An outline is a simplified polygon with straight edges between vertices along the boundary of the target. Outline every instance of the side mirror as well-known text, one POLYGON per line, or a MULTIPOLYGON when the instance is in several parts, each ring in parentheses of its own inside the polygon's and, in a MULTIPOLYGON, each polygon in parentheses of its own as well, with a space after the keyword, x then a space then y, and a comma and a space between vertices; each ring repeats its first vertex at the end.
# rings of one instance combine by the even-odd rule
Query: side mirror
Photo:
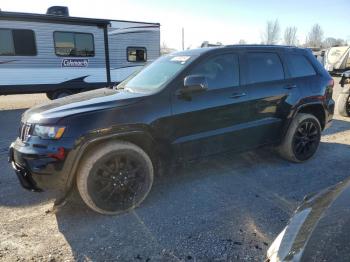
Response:
POLYGON ((204 91, 207 90, 208 86, 206 77, 199 75, 190 75, 184 78, 184 88, 180 90, 182 94, 186 94, 204 91))

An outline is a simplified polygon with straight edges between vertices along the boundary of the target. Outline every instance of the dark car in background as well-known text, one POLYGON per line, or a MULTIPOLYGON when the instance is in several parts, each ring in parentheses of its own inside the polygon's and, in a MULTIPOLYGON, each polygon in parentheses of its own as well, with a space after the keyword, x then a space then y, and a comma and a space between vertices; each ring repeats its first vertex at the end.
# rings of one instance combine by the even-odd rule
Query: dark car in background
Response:
POLYGON ((151 189, 154 177, 169 162, 181 162, 227 151, 243 151, 266 145, 275 145, 283 158, 295 162, 304 162, 315 154, 320 142, 321 132, 330 124, 334 109, 332 94, 334 81, 309 50, 282 46, 239 45, 190 50, 171 54, 160 58, 126 80, 114 89, 103 89, 75 95, 32 108, 23 114, 20 135, 10 148, 9 158, 23 187, 35 191, 51 188, 67 193, 76 185, 84 202, 95 211, 105 214, 114 214, 134 208, 143 201, 151 189))
POLYGON ((311 194, 306 197, 301 205, 296 211, 289 223, 270 246, 267 256, 269 262, 286 261, 350 261, 350 180, 349 179, 336 185, 328 188, 316 194, 311 194))

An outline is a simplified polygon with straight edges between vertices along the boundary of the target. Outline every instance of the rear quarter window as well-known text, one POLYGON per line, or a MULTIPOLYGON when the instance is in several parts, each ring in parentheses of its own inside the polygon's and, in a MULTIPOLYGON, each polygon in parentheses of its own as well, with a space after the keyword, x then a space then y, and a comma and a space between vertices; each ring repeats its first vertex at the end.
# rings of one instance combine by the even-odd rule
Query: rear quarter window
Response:
POLYGON ((310 61, 303 55, 299 54, 287 54, 286 57, 286 61, 292 78, 311 76, 316 75, 316 72, 310 61))
POLYGON ((279 57, 276 53, 271 53, 256 52, 252 53, 246 53, 247 69, 247 83, 250 84, 264 82, 275 81, 284 79, 284 72, 283 67, 281 61, 279 57))

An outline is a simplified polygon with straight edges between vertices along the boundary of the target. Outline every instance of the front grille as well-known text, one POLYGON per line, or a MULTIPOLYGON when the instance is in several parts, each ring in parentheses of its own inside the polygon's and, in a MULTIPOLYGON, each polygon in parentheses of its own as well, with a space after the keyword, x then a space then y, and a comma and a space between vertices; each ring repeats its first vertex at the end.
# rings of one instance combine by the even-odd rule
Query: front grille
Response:
POLYGON ((22 124, 20 130, 19 138, 20 138, 22 142, 27 141, 28 138, 31 133, 32 129, 32 125, 30 124, 22 124))

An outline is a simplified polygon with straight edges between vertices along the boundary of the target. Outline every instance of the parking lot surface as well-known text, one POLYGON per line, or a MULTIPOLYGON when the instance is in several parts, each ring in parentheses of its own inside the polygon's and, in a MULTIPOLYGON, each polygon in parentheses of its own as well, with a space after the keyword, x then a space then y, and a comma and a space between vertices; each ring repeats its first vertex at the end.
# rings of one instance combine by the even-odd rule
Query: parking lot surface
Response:
MULTIPOLYGON (((311 160, 302 164, 293 164, 283 160, 270 148, 239 154, 228 153, 208 158, 176 168, 172 173, 158 178, 149 196, 141 206, 132 212, 114 217, 99 215, 89 210, 82 202, 77 194, 73 195, 65 206, 53 213, 51 209, 54 200, 50 192, 38 193, 27 192, 21 188, 7 161, 7 148, 12 140, 17 136, 19 120, 24 108, 46 100, 44 94, 0 97, 0 146, 0 260, 9 261, 31 260, 36 261, 108 261, 112 260, 133 261, 262 261, 269 245, 286 224, 300 202, 306 194, 314 192, 343 180, 350 175, 350 118, 344 118, 336 115, 332 127, 324 132, 318 154, 311 160)), ((334 97, 336 98, 340 88, 337 84, 334 97)))

